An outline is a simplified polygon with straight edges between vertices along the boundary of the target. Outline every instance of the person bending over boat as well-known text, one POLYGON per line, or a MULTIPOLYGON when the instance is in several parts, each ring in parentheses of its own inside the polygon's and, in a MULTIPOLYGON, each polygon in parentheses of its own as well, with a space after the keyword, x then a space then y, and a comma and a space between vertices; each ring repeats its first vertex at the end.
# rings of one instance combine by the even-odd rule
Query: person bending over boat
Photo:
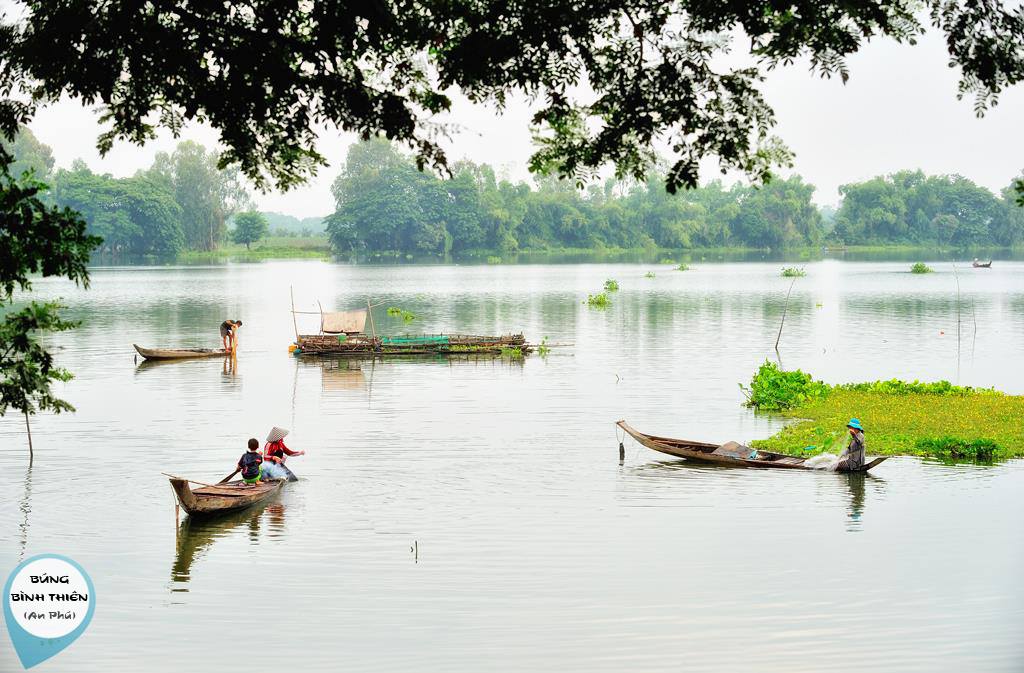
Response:
POLYGON ((261 480, 263 469, 262 470, 263 457, 260 455, 258 439, 253 438, 248 439, 248 449, 242 456, 238 462, 237 466, 241 473, 244 483, 251 486, 255 486, 261 480))
POLYGON ((864 431, 858 418, 852 418, 847 425, 851 438, 851 442, 840 455, 835 470, 839 472, 847 472, 858 471, 862 469, 865 463, 865 446, 864 431))
POLYGON ((305 451, 295 451, 290 449, 284 444, 283 439, 288 435, 289 431, 285 429, 275 426, 270 432, 267 437, 267 443, 265 447, 263 456, 265 461, 277 464, 283 464, 288 456, 293 456, 304 455, 305 451))
POLYGON ((227 319, 220 326, 220 334, 222 338, 222 343, 225 351, 230 352, 235 348, 237 341, 237 329, 243 325, 242 320, 235 320, 227 319))

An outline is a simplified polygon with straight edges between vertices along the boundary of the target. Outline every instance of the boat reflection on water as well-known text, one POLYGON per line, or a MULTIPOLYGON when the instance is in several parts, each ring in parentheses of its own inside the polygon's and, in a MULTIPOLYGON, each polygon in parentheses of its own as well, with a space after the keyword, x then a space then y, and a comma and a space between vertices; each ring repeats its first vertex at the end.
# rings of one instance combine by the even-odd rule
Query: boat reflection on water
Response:
POLYGON ((705 505, 714 499, 740 497, 748 498, 751 492, 760 490, 777 496, 780 491, 796 502, 809 496, 809 488, 824 488, 835 494, 828 499, 833 502, 838 495, 845 500, 846 530, 853 532, 861 530, 869 489, 873 498, 884 497, 886 480, 869 472, 841 473, 822 471, 781 471, 729 466, 686 460, 659 460, 640 465, 624 468, 625 473, 642 481, 628 491, 630 497, 645 499, 666 494, 695 499, 705 505))
MULTIPOLYGON (((198 358, 196 359, 186 359, 154 360, 141 359, 136 362, 134 372, 138 375, 156 370, 162 370, 166 372, 183 370, 190 371, 210 371, 219 358, 198 358)), ((229 362, 232 358, 225 356, 219 359, 223 362, 223 372, 227 372, 229 368, 229 362)), ((234 365, 230 364, 233 370, 234 365)))
POLYGON ((286 506, 277 501, 214 517, 185 517, 178 527, 176 533, 176 552, 171 571, 171 592, 188 592, 194 563, 203 557, 209 548, 219 540, 241 535, 246 536, 251 544, 259 543, 261 536, 271 539, 281 538, 285 522, 286 506))

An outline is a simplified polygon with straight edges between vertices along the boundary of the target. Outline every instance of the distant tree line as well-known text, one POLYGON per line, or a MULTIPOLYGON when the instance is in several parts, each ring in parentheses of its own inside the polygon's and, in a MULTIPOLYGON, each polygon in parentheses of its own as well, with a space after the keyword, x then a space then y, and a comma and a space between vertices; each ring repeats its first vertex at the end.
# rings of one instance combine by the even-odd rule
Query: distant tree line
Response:
POLYGON ((566 181, 538 177, 538 188, 497 178, 491 166, 462 162, 454 164, 448 181, 418 170, 414 162, 382 139, 352 145, 340 175, 332 185, 337 210, 326 219, 328 233, 336 251, 383 251, 414 254, 511 253, 522 250, 668 247, 672 248, 745 247, 775 249, 836 243, 855 244, 934 244, 1008 246, 1024 243, 1024 211, 1015 204, 1015 192, 1008 186, 999 197, 961 176, 926 176, 921 172, 903 172, 841 187, 843 201, 838 211, 817 208, 811 201, 815 188, 798 176, 774 180, 758 188, 737 184, 727 188, 717 181, 672 195, 664 190, 665 175, 653 170, 645 182, 609 180, 581 191, 566 181))
POLYGON ((453 164, 453 176, 448 181, 418 170, 412 160, 381 139, 352 145, 342 172, 332 186, 337 208, 327 219, 327 230, 336 251, 358 250, 437 254, 489 251, 502 254, 518 251, 561 248, 652 247, 680 248, 736 246, 777 247, 820 244, 823 236, 821 215, 810 199, 815 188, 798 177, 774 180, 760 189, 737 185, 728 188, 717 182, 673 195, 666 193, 663 176, 654 171, 644 183, 609 181, 579 191, 570 182, 538 177, 538 188, 497 178, 492 167, 465 162, 453 164))
POLYGON ((908 244, 1011 247, 1024 244, 1024 208, 1017 204, 1017 192, 1010 183, 999 196, 961 176, 928 176, 920 171, 902 171, 891 175, 876 177, 865 182, 845 185, 840 188, 842 204, 835 216, 835 226, 832 238, 848 244, 908 244))
POLYGON ((492 167, 464 161, 453 164, 450 180, 417 168, 415 161, 381 138, 352 145, 344 167, 332 186, 337 210, 326 218, 296 218, 269 212, 257 219, 239 171, 218 169, 218 155, 193 142, 183 142, 171 153, 158 153, 151 167, 125 179, 92 172, 82 161, 54 172, 52 150, 23 128, 10 147, 16 170, 29 170, 52 187, 47 200, 80 212, 88 224, 88 232, 102 237, 105 252, 170 255, 186 250, 213 250, 229 238, 228 221, 236 222, 230 240, 249 246, 267 234, 309 235, 325 227, 336 252, 384 252, 421 255, 512 254, 516 252, 559 249, 748 247, 778 249, 836 243, 854 245, 1024 246, 1024 210, 1016 202, 1016 192, 1010 184, 998 196, 960 176, 928 176, 920 171, 906 171, 840 187, 842 201, 837 211, 811 202, 815 188, 797 176, 774 180, 760 187, 714 182, 673 195, 666 192, 663 172, 653 169, 645 182, 612 179, 578 190, 571 182, 538 176, 536 187, 499 178, 492 167))
POLYGON ((94 173, 82 160, 76 160, 70 169, 53 170, 52 149, 37 140, 27 127, 22 127, 9 149, 16 159, 14 168, 23 172, 30 169, 37 179, 51 185, 45 199, 61 207, 69 207, 81 214, 87 223, 87 232, 103 238, 101 250, 107 252, 168 255, 187 250, 213 250, 226 240, 229 218, 251 207, 251 200, 240 172, 236 169, 222 170, 218 168, 218 155, 195 142, 182 141, 172 153, 158 153, 151 167, 127 178, 116 178, 108 174, 94 173))

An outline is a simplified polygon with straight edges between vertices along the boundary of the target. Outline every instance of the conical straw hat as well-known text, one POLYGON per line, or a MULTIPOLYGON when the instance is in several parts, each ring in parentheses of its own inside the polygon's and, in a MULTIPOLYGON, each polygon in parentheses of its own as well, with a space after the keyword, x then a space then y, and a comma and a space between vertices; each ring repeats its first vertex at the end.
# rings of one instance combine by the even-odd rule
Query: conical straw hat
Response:
POLYGON ((275 442, 281 440, 289 434, 289 430, 274 426, 268 435, 266 441, 269 442, 275 442))

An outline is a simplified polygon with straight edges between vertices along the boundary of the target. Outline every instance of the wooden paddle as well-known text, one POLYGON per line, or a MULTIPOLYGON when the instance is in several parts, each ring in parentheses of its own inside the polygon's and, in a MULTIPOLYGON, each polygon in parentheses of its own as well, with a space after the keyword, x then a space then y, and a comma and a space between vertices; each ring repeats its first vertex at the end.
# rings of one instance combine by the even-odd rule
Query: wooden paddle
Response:
POLYGON ((239 472, 241 468, 236 468, 236 470, 217 483, 222 484, 227 482, 232 478, 239 472))

